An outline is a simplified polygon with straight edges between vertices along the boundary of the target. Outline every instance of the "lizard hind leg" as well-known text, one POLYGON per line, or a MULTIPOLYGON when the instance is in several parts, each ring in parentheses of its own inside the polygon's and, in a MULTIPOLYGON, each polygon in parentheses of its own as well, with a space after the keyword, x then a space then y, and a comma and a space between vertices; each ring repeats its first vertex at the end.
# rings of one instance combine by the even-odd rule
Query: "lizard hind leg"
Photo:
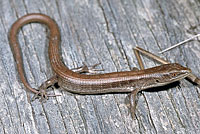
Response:
POLYGON ((33 101, 38 98, 40 98, 40 102, 42 102, 48 99, 48 97, 52 97, 59 96, 61 95, 51 95, 46 93, 46 89, 47 89, 54 86, 58 81, 57 76, 55 75, 43 83, 41 85, 38 89, 38 91, 31 100, 32 101, 33 101))

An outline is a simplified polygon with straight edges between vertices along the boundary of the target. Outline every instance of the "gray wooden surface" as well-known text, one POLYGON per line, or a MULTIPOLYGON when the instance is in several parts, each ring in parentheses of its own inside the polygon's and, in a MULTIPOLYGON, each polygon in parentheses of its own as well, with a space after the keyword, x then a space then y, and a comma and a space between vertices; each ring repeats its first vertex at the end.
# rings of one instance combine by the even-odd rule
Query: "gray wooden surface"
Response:
MULTIPOLYGON (((121 134, 140 133, 155 134, 174 133, 183 134, 187 133, 194 134, 200 133, 200 89, 196 86, 186 80, 181 81, 180 86, 175 86, 164 88, 160 88, 158 92, 143 92, 138 102, 136 114, 136 120, 132 120, 127 106, 125 102, 127 94, 84 95, 78 95, 69 93, 61 89, 50 90, 49 93, 62 94, 62 96, 54 98, 50 98, 46 103, 41 104, 38 100, 31 102, 30 100, 33 94, 25 89, 19 78, 11 50, 9 46, 8 33, 11 26, 19 17, 29 13, 43 13, 50 16, 56 21, 60 28, 62 39, 61 47, 62 57, 65 63, 70 68, 80 67, 84 61, 87 65, 91 65, 101 62, 99 69, 103 68, 107 72, 130 70, 133 67, 138 67, 132 48, 139 46, 162 57, 167 59, 172 62, 177 62, 192 69, 195 74, 200 77, 200 42, 196 40, 174 49, 161 55, 158 54, 159 51, 190 37, 195 34, 200 32, 200 1, 196 0, 56 0, 0 0, 0 107, 0 134, 6 133, 7 134, 63 134, 67 133, 72 134, 76 133, 81 134, 87 133, 94 134, 121 134)), ((19 40, 22 48, 24 64, 27 78, 32 87, 37 87, 53 74, 49 63, 47 51, 48 43, 48 30, 44 25, 38 24, 30 24, 23 27, 19 35, 19 40)), ((158 64, 144 56, 145 66, 148 68, 158 64)))

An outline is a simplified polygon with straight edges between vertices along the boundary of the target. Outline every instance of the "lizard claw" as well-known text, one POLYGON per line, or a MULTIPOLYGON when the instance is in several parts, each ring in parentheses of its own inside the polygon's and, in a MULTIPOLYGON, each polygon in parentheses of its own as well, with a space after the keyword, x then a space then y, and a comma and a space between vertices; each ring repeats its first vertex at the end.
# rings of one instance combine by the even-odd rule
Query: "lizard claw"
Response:
POLYGON ((40 99, 40 102, 44 102, 49 99, 47 98, 50 97, 62 96, 58 94, 59 95, 47 94, 44 88, 40 88, 38 92, 35 94, 31 100, 32 101, 37 100, 35 99, 40 99))
POLYGON ((47 100, 48 98, 48 96, 45 90, 43 89, 39 89, 39 91, 35 94, 31 100, 32 101, 33 101, 40 98, 40 102, 43 102, 47 100))

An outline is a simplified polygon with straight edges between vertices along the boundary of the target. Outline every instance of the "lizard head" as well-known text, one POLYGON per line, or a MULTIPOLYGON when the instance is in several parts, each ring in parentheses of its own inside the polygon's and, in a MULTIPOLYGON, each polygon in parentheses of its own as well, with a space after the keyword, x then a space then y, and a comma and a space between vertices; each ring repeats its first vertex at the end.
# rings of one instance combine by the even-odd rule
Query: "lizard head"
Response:
POLYGON ((189 75, 191 74, 191 70, 188 68, 184 67, 179 64, 175 63, 171 63, 173 64, 166 64, 152 68, 151 69, 151 76, 149 80, 150 81, 152 82, 148 82, 147 87, 151 87, 162 86, 178 81, 183 79, 189 75), (154 72, 156 73, 153 73, 154 72))

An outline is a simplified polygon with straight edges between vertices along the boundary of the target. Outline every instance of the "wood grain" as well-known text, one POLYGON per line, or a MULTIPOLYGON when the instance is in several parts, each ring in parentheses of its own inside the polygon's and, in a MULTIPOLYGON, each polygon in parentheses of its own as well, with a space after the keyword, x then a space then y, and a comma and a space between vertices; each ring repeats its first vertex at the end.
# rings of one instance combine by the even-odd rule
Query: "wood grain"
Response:
MULTIPOLYGON (((11 134, 39 134, 60 134, 89 133, 93 134, 144 133, 148 134, 161 133, 179 133, 184 134, 191 133, 193 134, 200 133, 200 88, 185 80, 181 81, 180 86, 174 85, 156 89, 156 91, 143 92, 139 99, 136 114, 137 120, 132 120, 127 106, 125 102, 127 94, 84 95, 78 95, 69 93, 61 89, 49 90, 50 93, 62 94, 62 97, 51 98, 46 102, 41 104, 38 100, 31 102, 30 100, 33 94, 25 89, 18 77, 15 64, 11 50, 9 46, 8 33, 11 26, 19 17, 29 13, 42 13, 50 16, 56 21, 60 28, 62 41, 61 46, 61 51, 63 60, 66 66, 70 68, 80 67, 85 61, 87 65, 92 65, 100 62, 102 64, 98 67, 108 72, 129 70, 134 67, 138 67, 132 48, 139 46, 170 61, 179 63, 192 69, 194 74, 200 77, 200 47, 198 39, 160 55, 157 53, 164 49, 188 38, 200 32, 200 2, 193 0, 142 0, 97 0, 91 1, 83 0, 79 1, 69 0, 30 0, 16 1, 12 0, 6 1, 0 0, 0 89, 0 133, 11 134)), ((19 39, 23 55, 25 70, 27 78, 33 87, 38 87, 40 84, 53 75, 49 62, 47 53, 48 41, 48 29, 43 25, 34 23, 27 25, 20 30, 19 39)), ((144 58, 146 68, 158 65, 153 61, 145 57, 144 58)))

